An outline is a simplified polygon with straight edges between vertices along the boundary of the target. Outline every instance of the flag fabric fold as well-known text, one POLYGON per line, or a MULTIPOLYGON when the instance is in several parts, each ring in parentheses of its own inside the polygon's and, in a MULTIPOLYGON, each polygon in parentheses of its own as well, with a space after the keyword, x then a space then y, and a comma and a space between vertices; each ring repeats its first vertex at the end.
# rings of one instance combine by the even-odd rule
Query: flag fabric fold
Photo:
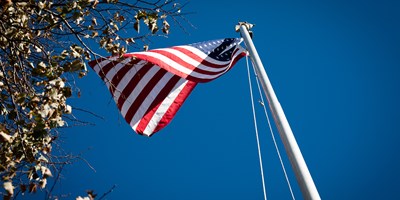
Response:
POLYGON ((144 52, 127 53, 121 57, 111 57, 104 59, 94 60, 88 63, 98 75, 102 78, 112 95, 122 115, 129 125, 139 134, 150 136, 164 127, 171 121, 185 100, 197 84, 212 81, 230 70, 239 59, 246 55, 246 51, 240 45, 242 38, 228 38, 191 44, 151 50, 144 52))

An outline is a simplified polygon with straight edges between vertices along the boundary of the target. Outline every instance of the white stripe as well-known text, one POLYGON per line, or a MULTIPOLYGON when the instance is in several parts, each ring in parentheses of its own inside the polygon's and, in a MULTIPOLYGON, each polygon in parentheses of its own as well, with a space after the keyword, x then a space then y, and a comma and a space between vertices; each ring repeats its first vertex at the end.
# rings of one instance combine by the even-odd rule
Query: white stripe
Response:
POLYGON ((102 68, 106 65, 112 61, 118 60, 117 59, 117 57, 110 57, 112 58, 107 58, 107 59, 102 61, 94 66, 93 68, 96 73, 99 73, 101 69, 102 68))
POLYGON ((112 68, 109 70, 105 77, 105 80, 104 80, 108 88, 110 86, 111 82, 111 81, 120 69, 125 66, 125 65, 131 61, 131 58, 126 58, 128 59, 125 59, 117 64, 112 68))
MULTIPOLYGON (((217 65, 221 65, 221 66, 229 64, 229 61, 222 61, 209 57, 208 54, 206 54, 197 48, 190 46, 185 45, 181 46, 175 46, 177 47, 185 49, 188 51, 189 51, 196 55, 201 59, 210 63, 217 65)), ((149 51, 147 52, 135 52, 131 54, 141 54, 146 55, 153 51, 149 51)), ((155 50, 159 50, 164 51, 172 48, 161 48, 159 49, 153 49, 155 50)), ((178 51, 180 50, 175 50, 178 51)), ((174 50, 173 48, 172 50, 174 50)), ((196 60, 195 62, 197 62, 196 60)), ((195 64, 194 66, 196 66, 195 64)))
MULTIPOLYGON (((158 49, 161 51, 168 52, 172 54, 173 54, 181 59, 185 62, 191 65, 196 67, 197 68, 205 71, 214 72, 220 72, 224 70, 220 68, 209 67, 204 65, 203 65, 199 62, 190 57, 186 54, 182 53, 182 52, 175 49, 158 49)), ((228 62, 220 65, 225 65, 229 64, 229 60, 228 62)))
POLYGON ((240 45, 238 45, 237 48, 238 48, 238 52, 242 53, 242 52, 246 53, 247 56, 248 54, 247 50, 240 45))
POLYGON ((208 62, 212 63, 216 65, 225 65, 229 63, 229 61, 222 61, 214 59, 208 56, 208 54, 206 54, 197 48, 191 46, 185 45, 181 46, 177 46, 177 47, 186 49, 187 50, 193 53, 198 56, 202 59, 208 62))
MULTIPOLYGON (((197 48, 187 45, 183 45, 181 46, 175 46, 177 47, 185 49, 188 51, 189 51, 196 55, 201 59, 214 64, 217 65, 226 65, 230 62, 228 61, 222 61, 214 59, 208 56, 209 55, 203 52, 197 48)), ((148 51, 150 52, 136 52, 125 54, 127 55, 140 54, 147 55, 147 54, 152 51, 148 51)), ((170 48, 162 48, 158 49, 153 49, 156 50, 163 50, 172 49, 170 48)))
POLYGON ((132 66, 132 67, 124 76, 120 81, 118 85, 114 91, 113 96, 114 96, 114 100, 118 103, 118 100, 122 92, 127 86, 127 85, 141 68, 147 63, 147 61, 141 60, 141 61, 132 66))
MULTIPOLYGON (((207 61, 214 64, 219 65, 224 65, 229 64, 230 61, 220 61, 212 58, 207 55, 197 48, 190 46, 177 46, 179 47, 187 49, 188 51, 192 51, 192 52, 200 57, 206 61, 207 61)), ((241 45, 237 44, 236 43, 235 47, 240 49, 242 52, 244 48, 241 45)), ((224 52, 225 52, 231 48, 231 46, 230 46, 223 51, 224 52)))
POLYGON ((154 75, 160 68, 156 67, 151 67, 149 71, 145 74, 138 84, 137 84, 133 90, 124 102, 122 107, 121 108, 121 113, 124 117, 131 106, 132 104, 143 89, 148 83, 152 78, 154 75))
MULTIPOLYGON (((136 55, 140 54, 152 57, 160 60, 178 71, 179 71, 187 76, 181 78, 185 78, 190 75, 190 76, 195 77, 201 79, 207 79, 205 80, 213 79, 219 76, 224 73, 212 75, 208 75, 192 71, 167 57, 163 55, 157 53, 151 52, 138 52, 140 53, 135 53, 132 55, 136 55)), ((222 72, 226 71, 229 66, 229 65, 226 67, 222 68, 222 72)))
POLYGON ((158 53, 152 52, 138 52, 133 54, 137 55, 140 54, 148 56, 161 60, 177 70, 183 73, 188 74, 192 73, 192 70, 189 69, 179 64, 167 57, 158 53), (175 66, 176 65, 178 66, 175 66))
MULTIPOLYGON (((168 73, 168 71, 158 82, 152 90, 146 97, 143 101, 139 108, 133 117, 130 123, 130 124, 135 131, 137 127, 141 119, 142 119, 149 107, 153 102, 155 98, 159 95, 161 90, 165 87, 166 83, 174 76, 172 73, 168 73)), ((162 70, 164 69, 159 69, 162 70)))
POLYGON ((181 78, 178 82, 174 87, 172 91, 168 95, 162 102, 153 116, 147 126, 143 132, 144 135, 150 136, 158 125, 160 121, 163 117, 172 104, 176 101, 175 100, 185 86, 187 84, 188 80, 181 78))

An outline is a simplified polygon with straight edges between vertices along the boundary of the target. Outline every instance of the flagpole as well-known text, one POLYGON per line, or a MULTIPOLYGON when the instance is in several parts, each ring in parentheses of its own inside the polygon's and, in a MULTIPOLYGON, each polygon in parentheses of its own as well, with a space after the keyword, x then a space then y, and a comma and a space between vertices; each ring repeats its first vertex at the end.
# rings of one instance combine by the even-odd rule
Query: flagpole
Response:
POLYGON ((250 36, 249 31, 252 25, 244 22, 239 22, 240 31, 246 45, 249 55, 256 70, 257 75, 262 85, 262 87, 268 100, 269 106, 273 116, 274 120, 279 132, 280 137, 284 145, 287 154, 295 174, 298 183, 304 199, 309 200, 307 199, 317 200, 321 199, 318 192, 307 166, 297 143, 286 117, 273 89, 265 70, 255 47, 250 36))

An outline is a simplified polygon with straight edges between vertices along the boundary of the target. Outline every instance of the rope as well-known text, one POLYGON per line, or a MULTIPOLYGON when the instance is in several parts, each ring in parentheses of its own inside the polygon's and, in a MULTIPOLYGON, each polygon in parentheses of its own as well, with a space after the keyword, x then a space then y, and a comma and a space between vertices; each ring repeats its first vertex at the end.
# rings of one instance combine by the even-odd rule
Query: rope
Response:
POLYGON ((281 166, 283 170, 285 178, 287 183, 293 200, 295 200, 295 199, 290 182, 281 156, 276 140, 274 134, 269 117, 265 106, 263 97, 260 86, 257 74, 253 66, 254 73, 256 76, 256 81, 258 88, 259 94, 261 99, 260 103, 264 110, 264 113, 268 122, 268 124, 273 141, 276 151, 280 161, 281 166))
POLYGON ((253 113, 253 117, 255 129, 257 144, 259 161, 261 173, 262 183, 263 188, 264 200, 267 200, 265 183, 264 178, 263 165, 261 152, 260 148, 260 144, 259 140, 257 124, 256 120, 256 116, 255 111, 254 102, 252 90, 252 86, 251 82, 249 65, 248 60, 248 56, 246 56, 247 69, 248 75, 249 84, 251 100, 252 109, 253 113))

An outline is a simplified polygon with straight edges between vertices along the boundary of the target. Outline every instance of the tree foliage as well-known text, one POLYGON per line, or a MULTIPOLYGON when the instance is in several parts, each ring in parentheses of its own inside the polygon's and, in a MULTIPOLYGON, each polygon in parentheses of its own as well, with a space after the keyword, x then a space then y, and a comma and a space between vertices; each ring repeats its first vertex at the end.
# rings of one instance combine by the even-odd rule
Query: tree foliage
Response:
POLYGON ((52 155, 53 145, 59 134, 59 128, 68 126, 68 118, 72 112, 71 106, 67 104, 67 99, 75 94, 73 79, 77 76, 82 78, 86 73, 86 61, 100 57, 98 51, 102 49, 114 55, 120 55, 126 52, 128 47, 141 49, 149 37, 158 34, 168 34, 170 26, 167 20, 175 21, 178 25, 183 18, 180 12, 183 6, 170 0, 153 2, 140 0, 131 3, 114 0, 14 0, 1 0, 0 19, 0 146, 0 175, 2 179, 4 191, 3 195, 5 199, 9 199, 18 193, 33 192, 40 188, 46 188, 47 179, 60 169, 60 165, 66 164, 65 157, 52 155), (89 47, 88 42, 99 45, 89 47))

